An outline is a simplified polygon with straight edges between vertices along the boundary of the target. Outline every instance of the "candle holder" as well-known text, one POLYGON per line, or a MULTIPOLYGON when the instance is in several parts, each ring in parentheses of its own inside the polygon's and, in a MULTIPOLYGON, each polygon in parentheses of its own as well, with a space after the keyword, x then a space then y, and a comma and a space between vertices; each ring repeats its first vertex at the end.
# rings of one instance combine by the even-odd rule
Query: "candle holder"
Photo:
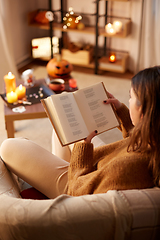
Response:
POLYGON ((69 87, 72 88, 77 88, 77 83, 76 79, 71 79, 73 78, 69 79, 69 87))
POLYGON ((35 77, 33 75, 33 70, 32 69, 28 69, 23 72, 21 78, 22 76, 23 81, 25 86, 30 86, 30 87, 34 86, 34 81, 35 77))

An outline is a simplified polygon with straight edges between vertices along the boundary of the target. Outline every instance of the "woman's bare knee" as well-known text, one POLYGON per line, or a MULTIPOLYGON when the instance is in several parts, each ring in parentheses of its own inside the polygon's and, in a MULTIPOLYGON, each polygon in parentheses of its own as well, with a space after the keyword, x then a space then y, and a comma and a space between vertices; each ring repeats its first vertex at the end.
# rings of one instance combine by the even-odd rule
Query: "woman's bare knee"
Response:
POLYGON ((12 142, 13 144, 13 139, 11 138, 4 140, 2 144, 1 145, 0 150, 0 154, 1 158, 5 161, 9 158, 10 160, 10 155, 12 155, 12 145, 13 147, 12 142))
POLYGON ((2 159, 5 163, 7 163, 13 160, 14 158, 15 153, 19 152, 20 151, 21 151, 19 143, 23 141, 27 141, 26 139, 20 138, 9 138, 5 140, 4 140, 2 144, 1 143, 0 151, 0 155, 2 159))

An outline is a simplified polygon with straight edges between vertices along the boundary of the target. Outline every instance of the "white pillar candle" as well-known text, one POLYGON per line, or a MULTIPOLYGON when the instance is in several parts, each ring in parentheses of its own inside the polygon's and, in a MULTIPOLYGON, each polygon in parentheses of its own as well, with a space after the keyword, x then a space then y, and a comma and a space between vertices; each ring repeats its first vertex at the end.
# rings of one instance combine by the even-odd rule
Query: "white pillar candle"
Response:
POLYGON ((114 21, 113 23, 113 27, 116 32, 120 32, 122 29, 122 22, 120 21, 114 21))
POLYGON ((110 35, 114 35, 116 33, 115 29, 114 29, 112 24, 110 23, 108 23, 105 27, 105 31, 110 35))
POLYGON ((113 28, 113 25, 111 23, 107 23, 109 24, 106 24, 105 29, 106 32, 108 33, 111 28, 113 28))

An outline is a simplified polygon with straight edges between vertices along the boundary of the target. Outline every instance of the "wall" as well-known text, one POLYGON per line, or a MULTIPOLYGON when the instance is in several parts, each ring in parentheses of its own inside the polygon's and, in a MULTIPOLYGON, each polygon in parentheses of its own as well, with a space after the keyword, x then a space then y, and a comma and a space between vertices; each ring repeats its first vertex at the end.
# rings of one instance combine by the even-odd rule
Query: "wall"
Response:
MULTIPOLYGON (((37 37, 48 36, 48 31, 38 29, 33 27, 29 27, 27 23, 27 13, 31 11, 35 10, 39 8, 47 8, 48 2, 47 0, 13 0, 11 4, 11 15, 13 20, 12 25, 12 38, 14 49, 14 53, 16 64, 19 65, 26 59, 30 57, 30 43, 32 38, 37 37)), ((108 2, 111 10, 109 13, 119 16, 130 17, 132 20, 132 34, 125 39, 108 39, 108 43, 110 46, 112 48, 129 52, 130 56, 129 68, 131 71, 135 71, 139 50, 139 36, 140 30, 141 12, 142 0, 132 0, 127 2, 108 2)), ((95 8, 96 6, 92 0, 80 0, 82 1, 74 0, 66 0, 67 10, 71 5, 75 12, 94 13, 96 9, 95 8)), ((88 34, 78 34, 80 33, 72 34, 70 32, 69 36, 72 41, 78 41, 85 42, 93 44, 95 43, 95 36, 88 34)), ((52 0, 53 9, 58 9, 60 1, 52 0)), ((104 13, 104 1, 100 1, 100 13, 104 13)), ((95 18, 91 17, 87 19, 91 24, 95 24, 95 18)), ((61 33, 55 30, 54 34, 60 37, 61 33)), ((103 38, 99 37, 99 42, 101 46, 103 43, 103 38)), ((102 18, 100 21, 100 25, 104 24, 102 18)))
POLYGON ((31 39, 35 37, 40 37, 48 34, 46 31, 35 28, 33 28, 28 26, 27 18, 27 14, 30 12, 35 10, 39 8, 47 8, 47 2, 49 1, 37 0, 26 0, 28 1, 22 0, 15 0, 10 2, 11 26, 12 38, 14 53, 16 64, 19 65, 28 58, 30 57, 30 52, 31 48, 30 47, 31 39))

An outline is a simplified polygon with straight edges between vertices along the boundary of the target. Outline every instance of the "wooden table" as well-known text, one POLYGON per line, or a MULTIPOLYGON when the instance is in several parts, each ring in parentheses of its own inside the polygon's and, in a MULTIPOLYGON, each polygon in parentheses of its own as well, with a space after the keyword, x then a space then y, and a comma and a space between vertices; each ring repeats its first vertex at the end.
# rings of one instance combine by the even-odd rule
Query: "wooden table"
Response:
MULTIPOLYGON (((7 133, 7 137, 10 138, 14 138, 14 131, 15 133, 14 126, 14 121, 18 120, 35 119, 42 118, 46 118, 47 116, 45 111, 41 103, 37 103, 32 105, 26 106, 25 105, 26 111, 22 113, 16 112, 16 113, 11 110, 13 109, 11 109, 5 105, 4 106, 4 112, 5 124, 7 133)), ((69 86, 67 82, 65 84, 65 91, 74 91, 77 89, 69 89, 69 86)), ((45 80, 40 80, 40 82, 43 82, 45 80)))
POLYGON ((16 113, 11 110, 13 109, 8 108, 5 104, 4 108, 5 126, 6 126, 7 136, 9 138, 13 138, 14 136, 14 121, 18 120, 33 119, 42 118, 46 118, 47 116, 43 107, 41 103, 39 103, 29 106, 25 106, 26 110, 25 112, 21 113, 16 113))
MULTIPOLYGON (((14 121, 19 120, 33 119, 40 118, 46 118, 47 116, 43 107, 41 103, 38 103, 30 105, 25 105, 25 109, 27 110, 21 113, 17 112, 13 112, 11 108, 10 108, 6 105, 4 105, 4 112, 5 124, 7 133, 7 137, 9 138, 13 138, 14 136, 14 131, 15 133, 14 126, 14 121)), ((46 83, 44 79, 39 79, 41 80, 37 80, 35 86, 40 85, 38 84, 43 84, 47 87, 46 83)))

